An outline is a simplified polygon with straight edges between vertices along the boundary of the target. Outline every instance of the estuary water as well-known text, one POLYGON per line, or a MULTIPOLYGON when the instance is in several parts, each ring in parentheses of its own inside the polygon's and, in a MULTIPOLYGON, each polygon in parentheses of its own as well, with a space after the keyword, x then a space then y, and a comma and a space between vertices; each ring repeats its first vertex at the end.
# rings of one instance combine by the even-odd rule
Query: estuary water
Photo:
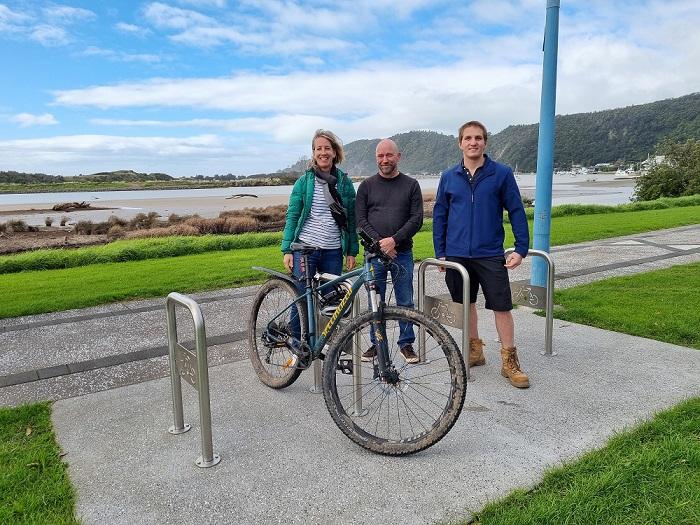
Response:
MULTIPOLYGON (((197 213, 204 217, 214 217, 224 210, 241 209, 247 207, 262 207, 277 204, 286 204, 293 186, 278 186, 169 190, 106 191, 96 192, 66 192, 31 194, 0 194, 0 222, 11 218, 25 220, 28 224, 37 225, 43 224, 45 216, 52 215, 56 218, 67 215, 71 222, 78 220, 103 221, 113 214, 127 219, 141 212, 146 213, 154 211, 164 216, 173 213, 184 215, 197 213), (55 204, 74 201, 87 201, 94 207, 110 208, 106 210, 84 210, 67 213, 57 212, 46 212, 55 204)), ((629 202, 634 190, 634 179, 617 177, 613 174, 596 174, 585 176, 555 176, 552 185, 552 204, 619 204, 629 202)), ((536 175, 532 173, 516 174, 516 179, 522 194, 531 198, 535 197, 536 175)), ((438 187, 439 177, 418 179, 424 194, 434 194, 438 187)))

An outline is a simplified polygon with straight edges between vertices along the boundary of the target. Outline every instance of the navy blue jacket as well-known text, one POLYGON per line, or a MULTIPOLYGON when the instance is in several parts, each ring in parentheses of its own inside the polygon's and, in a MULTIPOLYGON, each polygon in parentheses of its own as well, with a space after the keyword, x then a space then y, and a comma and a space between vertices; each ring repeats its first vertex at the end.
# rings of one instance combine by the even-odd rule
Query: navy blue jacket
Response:
POLYGON ((507 210, 515 241, 515 251, 525 258, 529 245, 529 234, 527 221, 519 190, 512 171, 509 167, 494 161, 485 155, 485 164, 477 170, 474 181, 471 185, 461 163, 443 172, 438 188, 433 214, 433 237, 435 254, 437 258, 448 256, 471 258, 502 256, 504 252, 505 231, 503 225, 503 210, 507 210))

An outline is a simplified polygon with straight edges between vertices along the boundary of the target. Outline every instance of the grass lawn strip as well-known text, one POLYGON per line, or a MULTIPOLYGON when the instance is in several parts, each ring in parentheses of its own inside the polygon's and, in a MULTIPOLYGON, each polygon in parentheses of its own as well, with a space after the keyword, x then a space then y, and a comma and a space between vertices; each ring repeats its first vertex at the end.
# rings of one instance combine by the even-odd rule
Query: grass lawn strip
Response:
MULTIPOLYGON (((130 299, 163 297, 172 291, 187 293, 254 284, 265 279, 262 273, 251 270, 251 266, 268 266, 282 271, 281 253, 277 243, 259 248, 242 249, 120 263, 95 264, 68 269, 18 272, 0 276, 0 297, 12 297, 12 301, 0 301, 0 318, 12 317, 81 308, 130 299)), ((700 219, 700 206, 615 214, 563 217, 552 220, 552 246, 697 223, 700 219)), ((432 235, 431 231, 421 231, 414 239, 414 255, 418 260, 433 256, 432 235)), ((512 245, 512 238, 509 232, 506 237, 506 246, 512 245)))
POLYGON ((281 233, 250 233, 239 235, 168 236, 170 237, 136 239, 115 241, 105 245, 73 249, 46 249, 34 250, 14 255, 0 256, 0 274, 32 270, 60 269, 112 262, 121 262, 181 256, 216 251, 223 251, 279 245, 281 241, 281 233))
POLYGON ((42 403, 14 408, 0 408, 0 523, 17 525, 24 524, 74 524, 78 523, 74 518, 75 494, 67 475, 66 465, 60 460, 60 451, 55 441, 50 418, 50 404, 42 403))
POLYGON ((0 302, 0 318, 4 318, 93 306, 130 299, 156 297, 164 297, 172 291, 184 293, 249 285, 264 281, 266 275, 251 268, 256 265, 264 265, 282 270, 281 253, 277 246, 263 248, 209 253, 162 259, 93 265, 67 269, 9 274, 0 277, 0 293, 13 300, 0 302))
MULTIPOLYGON (((60 248, 36 250, 12 255, 0 256, 0 274, 31 270, 41 270, 67 268, 102 263, 131 261, 179 256, 208 252, 261 247, 280 244, 281 233, 251 233, 235 235, 173 236, 157 238, 122 240, 99 246, 65 249, 60 248)), ((700 216, 700 206, 682 208, 656 209, 644 211, 608 212, 606 217, 594 213, 597 208, 617 210, 623 206, 613 207, 572 205, 557 207, 552 210, 561 212, 552 219, 552 245, 568 244, 594 239, 697 223, 700 216), (582 211, 590 211, 590 215, 578 215, 582 211), (609 227, 600 230, 601 224, 609 227)), ((427 220, 415 239, 421 259, 432 255, 432 243, 431 239, 432 221, 427 220)), ((507 247, 513 243, 510 234, 506 240, 507 247)), ((504 230, 510 232, 507 223, 504 230)))
POLYGON ((700 262, 628 276, 611 278, 567 289, 555 291, 555 305, 562 307, 554 309, 556 318, 647 338, 700 349, 700 311, 695 305, 694 295, 700 290, 700 262))
POLYGON ((574 463, 549 471, 538 485, 529 491, 517 490, 502 500, 489 504, 468 523, 491 525, 567 524, 606 525, 697 525, 700 521, 700 398, 693 398, 657 415, 654 419, 631 431, 616 436, 602 449, 588 453, 574 463))

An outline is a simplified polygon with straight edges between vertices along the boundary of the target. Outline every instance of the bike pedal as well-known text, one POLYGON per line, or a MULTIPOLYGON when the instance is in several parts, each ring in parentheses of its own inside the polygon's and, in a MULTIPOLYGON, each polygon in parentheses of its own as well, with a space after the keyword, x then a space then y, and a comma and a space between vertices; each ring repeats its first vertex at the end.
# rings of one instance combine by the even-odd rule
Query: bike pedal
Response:
POLYGON ((352 359, 339 359, 339 360, 336 366, 336 369, 345 375, 353 375, 353 363, 352 359))

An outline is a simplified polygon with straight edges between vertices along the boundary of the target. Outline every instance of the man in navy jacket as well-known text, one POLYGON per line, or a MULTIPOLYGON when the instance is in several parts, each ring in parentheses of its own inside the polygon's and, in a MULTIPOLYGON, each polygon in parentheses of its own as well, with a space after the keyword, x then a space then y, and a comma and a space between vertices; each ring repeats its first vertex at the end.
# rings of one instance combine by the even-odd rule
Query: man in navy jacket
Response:
MULTIPOLYGON (((470 121, 459 127, 458 144, 463 153, 463 161, 443 173, 439 184, 433 214, 433 239, 436 258, 456 262, 464 266, 470 276, 470 338, 469 361, 471 367, 485 364, 483 341, 479 338, 476 299, 480 285, 486 301, 485 307, 494 311, 496 328, 501 342, 502 373, 514 387, 529 388, 529 378, 520 368, 514 338, 514 327, 508 269, 515 269, 527 254, 529 245, 528 225, 520 194, 511 168, 491 160, 486 154, 487 132, 482 122, 470 121), (504 258, 503 210, 507 211, 515 240, 515 252, 504 258)), ((462 303, 462 278, 456 270, 447 269, 446 282, 453 301, 462 303)))

